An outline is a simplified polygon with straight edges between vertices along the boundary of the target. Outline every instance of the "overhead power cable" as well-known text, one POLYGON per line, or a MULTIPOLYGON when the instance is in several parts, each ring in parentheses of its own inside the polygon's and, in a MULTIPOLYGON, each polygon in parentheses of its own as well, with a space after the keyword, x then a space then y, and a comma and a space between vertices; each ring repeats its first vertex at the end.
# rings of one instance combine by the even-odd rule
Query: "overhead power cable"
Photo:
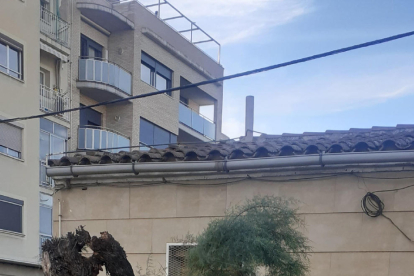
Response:
POLYGON ((347 47, 311 56, 265 67, 217 78, 187 85, 138 95, 120 99, 102 102, 86 106, 82 106, 61 111, 29 116, 0 120, 0 123, 7 123, 32 119, 47 117, 61 114, 69 112, 78 111, 83 109, 106 105, 129 101, 136 99, 143 98, 171 92, 178 90, 182 90, 223 81, 260 73, 272 70, 279 68, 301 63, 334 55, 358 49, 376 45, 407 37, 414 35, 414 31, 412 31, 368 42, 347 47))

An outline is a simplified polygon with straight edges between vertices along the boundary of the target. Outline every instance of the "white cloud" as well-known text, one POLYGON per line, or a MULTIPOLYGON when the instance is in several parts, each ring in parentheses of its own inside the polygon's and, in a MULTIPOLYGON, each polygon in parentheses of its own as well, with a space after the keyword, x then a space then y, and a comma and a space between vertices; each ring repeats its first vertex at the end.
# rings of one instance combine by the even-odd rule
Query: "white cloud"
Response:
MULTIPOLYGON (((169 2, 176 7, 184 14, 199 25, 203 29, 217 40, 223 45, 242 41, 253 36, 260 35, 268 29, 278 25, 283 25, 300 16, 310 11, 310 1, 296 0, 195 0, 173 0, 169 2)), ((161 11, 161 17, 164 18, 177 15, 166 5, 163 5, 161 11)), ((173 21, 169 21, 170 25, 180 24, 173 21)), ((188 23, 184 23, 180 25, 189 28, 188 23)), ((141 0, 145 4, 149 4, 148 0, 141 0)))

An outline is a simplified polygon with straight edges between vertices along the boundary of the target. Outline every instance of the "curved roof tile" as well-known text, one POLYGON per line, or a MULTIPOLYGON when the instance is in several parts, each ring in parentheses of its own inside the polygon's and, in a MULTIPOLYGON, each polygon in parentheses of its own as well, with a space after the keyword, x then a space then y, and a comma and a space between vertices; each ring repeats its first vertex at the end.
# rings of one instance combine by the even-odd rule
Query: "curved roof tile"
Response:
POLYGON ((164 162, 187 161, 220 160, 227 158, 232 159, 259 158, 273 156, 281 156, 315 154, 322 152, 333 153, 378 151, 409 150, 414 149, 414 125, 397 125, 397 127, 374 127, 370 129, 351 129, 347 131, 329 131, 317 133, 311 132, 299 134, 265 135, 254 138, 253 142, 229 140, 215 143, 187 144, 180 144, 172 145, 164 149, 157 149, 153 148, 148 151, 135 150, 128 152, 111 153, 98 151, 88 151, 82 154, 78 153, 73 156, 65 156, 60 159, 48 160, 48 166, 66 166, 80 164, 93 164, 124 163, 133 162, 164 162))

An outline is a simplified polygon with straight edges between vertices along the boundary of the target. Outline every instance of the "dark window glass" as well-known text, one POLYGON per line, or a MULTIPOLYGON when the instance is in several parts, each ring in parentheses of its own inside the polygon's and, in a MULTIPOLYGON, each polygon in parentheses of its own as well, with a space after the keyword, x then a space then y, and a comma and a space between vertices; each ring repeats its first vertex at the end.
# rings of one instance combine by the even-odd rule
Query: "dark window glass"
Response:
MULTIPOLYGON (((153 86, 159 90, 164 90, 172 87, 172 70, 163 65, 142 51, 141 60, 141 80, 153 86)), ((171 92, 166 93, 171 96, 171 92)))
POLYGON ((140 142, 141 142, 149 146, 156 145, 160 145, 158 146, 153 146, 156 148, 165 148, 171 143, 176 143, 177 141, 177 136, 161 128, 142 118, 141 117, 140 124, 140 142))
POLYGON ((170 141, 171 144, 176 144, 177 142, 177 136, 173 134, 171 134, 170 141))
POLYGON ((141 119, 140 122, 140 142, 147 144, 145 145, 150 145, 154 144, 154 125, 149 122, 145 120, 141 119))
POLYGON ((83 35, 81 35, 81 57, 86 58, 92 58, 101 59, 102 57, 103 46, 99 44, 87 37, 83 35))
POLYGON ((154 145, 159 145, 161 146, 156 146, 156 148, 165 148, 170 142, 170 133, 167 131, 156 126, 154 128, 154 145))
POLYGON ((21 233, 22 233, 22 205, 12 202, 10 202, 6 200, 2 197, 0 197, 0 229, 21 233))

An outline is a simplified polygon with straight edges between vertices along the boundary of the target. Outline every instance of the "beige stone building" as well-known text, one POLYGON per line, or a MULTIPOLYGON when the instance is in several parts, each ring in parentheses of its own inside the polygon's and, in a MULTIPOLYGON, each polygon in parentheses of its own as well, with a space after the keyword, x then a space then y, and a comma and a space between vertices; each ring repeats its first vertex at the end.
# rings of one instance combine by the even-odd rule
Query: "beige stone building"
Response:
MULTIPOLYGON (((197 46, 212 43, 219 53, 220 45, 198 26, 168 3, 158 6, 145 6, 137 1, 81 0, 8 0, 1 3, 0 14, 0 86, 3 99, 0 103, 0 119, 5 119, 61 111, 65 109, 171 88, 223 76, 223 68, 216 57, 211 57, 197 46), (173 28, 174 18, 168 18, 168 9, 176 13, 171 16, 187 20, 189 30, 173 28)), ((62 152, 71 151, 99 150, 115 152, 132 146, 151 147, 163 147, 167 144, 181 142, 213 141, 226 137, 221 133, 223 84, 212 84, 153 97, 69 113, 59 114, 45 118, 0 125, 0 237, 0 275, 40 275, 39 264, 39 249, 42 242, 52 236, 53 181, 46 175, 46 164, 50 154, 55 158, 61 158, 62 152), (204 106, 211 106, 213 116, 209 119, 199 113, 204 106)))
POLYGON ((414 244, 384 217, 369 218, 361 209, 361 200, 368 191, 391 190, 377 194, 384 204, 384 212, 410 239, 414 239, 414 187, 396 191, 411 184, 414 176, 413 125, 400 125, 392 128, 353 129, 346 131, 328 131, 324 133, 285 134, 276 136, 263 135, 250 142, 228 142, 194 145, 171 146, 163 150, 155 149, 117 154, 104 154, 96 152, 49 161, 48 174, 54 177, 59 190, 54 197, 55 209, 60 204, 62 213, 54 213, 54 230, 61 229, 62 233, 75 230, 79 225, 84 225, 94 236, 107 229, 124 246, 131 264, 136 272, 140 265, 145 270, 148 256, 152 256, 152 267, 156 269, 162 266, 168 268, 168 275, 181 275, 185 246, 176 242, 188 233, 195 235, 200 234, 212 219, 222 217, 226 209, 256 195, 275 195, 299 200, 299 211, 307 226, 303 231, 308 237, 313 248, 310 257, 310 275, 321 276, 358 275, 403 276, 412 275, 414 268, 414 244))

